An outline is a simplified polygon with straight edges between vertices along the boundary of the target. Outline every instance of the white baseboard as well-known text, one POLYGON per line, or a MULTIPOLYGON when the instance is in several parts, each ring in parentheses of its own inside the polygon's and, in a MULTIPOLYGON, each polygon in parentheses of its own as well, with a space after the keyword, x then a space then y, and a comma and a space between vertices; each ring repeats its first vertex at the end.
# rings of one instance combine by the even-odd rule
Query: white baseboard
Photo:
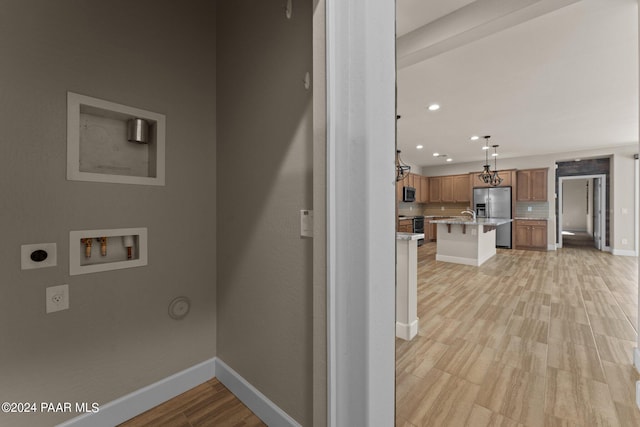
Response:
POLYGON ((283 426, 300 427, 300 424, 292 418, 247 381, 235 371, 221 360, 216 357, 215 364, 215 370, 217 379, 224 385, 254 413, 264 422, 270 426, 283 426))
POLYGON ((115 400, 100 406, 98 412, 84 414, 57 425, 57 427, 112 427, 136 416, 170 399, 215 377, 216 358, 212 358, 161 380, 115 400))
POLYGON ((481 260, 470 258, 466 258, 446 255, 436 254, 436 261, 438 261, 454 263, 473 266, 479 266, 487 260, 481 260))
POLYGON ((414 321, 409 324, 407 324, 400 322, 396 322, 396 337, 406 340, 410 340, 416 336, 418 331, 418 321, 417 317, 414 321))
POLYGON ((612 252, 613 255, 624 256, 638 256, 637 252, 634 250, 627 250, 613 249, 612 252))

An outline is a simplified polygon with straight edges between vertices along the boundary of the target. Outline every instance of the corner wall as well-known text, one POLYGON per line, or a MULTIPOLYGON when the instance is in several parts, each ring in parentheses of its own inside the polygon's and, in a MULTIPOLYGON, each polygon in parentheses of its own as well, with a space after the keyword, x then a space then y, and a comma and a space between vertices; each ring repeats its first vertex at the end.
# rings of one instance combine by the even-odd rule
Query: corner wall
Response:
MULTIPOLYGON (((185 4, 167 0, 82 0, 3 0, 0 18, 0 82, 0 168, 2 172, 0 222, 0 375, 0 394, 6 402, 96 402, 103 404, 216 356, 216 260, 215 101, 215 6, 207 0, 193 0, 185 4), (66 111, 67 90, 164 114, 167 118, 166 159, 166 187, 66 181, 66 111), (76 276, 69 276, 69 230, 127 227, 148 227, 149 237, 149 266, 76 276), (57 242, 58 262, 56 267, 24 271, 20 269, 20 244, 57 242), (70 309, 45 315, 45 287, 69 283, 70 309), (191 313, 181 321, 172 320, 166 312, 170 300, 182 294, 192 299, 191 313)), ((0 425, 23 426, 50 426, 80 414, 0 414, 0 425)))
POLYGON ((218 160, 217 164, 218 182, 218 357, 302 425, 312 425, 313 411, 313 240, 300 237, 300 209, 313 209, 313 143, 312 90, 303 87, 305 72, 312 72, 312 0, 293 0, 292 20, 286 19, 282 0, 228 0, 218 2, 218 160))

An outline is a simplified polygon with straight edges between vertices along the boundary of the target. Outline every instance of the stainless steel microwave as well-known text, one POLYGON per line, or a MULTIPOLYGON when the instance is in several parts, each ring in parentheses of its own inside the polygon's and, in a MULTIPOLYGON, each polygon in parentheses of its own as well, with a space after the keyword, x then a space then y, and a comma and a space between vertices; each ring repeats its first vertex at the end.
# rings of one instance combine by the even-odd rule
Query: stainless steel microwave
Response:
POLYGON ((415 201, 415 197, 416 189, 413 187, 404 186, 403 189, 403 202, 413 202, 415 201))

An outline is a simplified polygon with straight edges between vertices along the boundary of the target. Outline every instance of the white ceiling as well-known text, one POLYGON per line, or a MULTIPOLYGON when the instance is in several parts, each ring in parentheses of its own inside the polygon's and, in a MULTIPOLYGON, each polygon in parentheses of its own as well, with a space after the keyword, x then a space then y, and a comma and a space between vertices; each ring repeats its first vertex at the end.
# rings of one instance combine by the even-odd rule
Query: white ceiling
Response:
POLYGON ((418 166, 443 165, 445 159, 432 157, 433 152, 445 153, 457 163, 484 161, 483 140, 471 142, 468 137, 491 135, 491 144, 499 144, 500 158, 592 149, 638 142, 638 5, 636 0, 397 0, 398 56, 398 114, 402 117, 398 122, 398 146, 405 161, 418 166), (443 107, 438 111, 430 112, 425 108, 435 101, 443 107), (424 150, 415 149, 418 144, 424 145, 424 150))
POLYGON ((425 25, 435 20, 467 5, 477 0, 439 0, 435 1, 423 0, 397 0, 397 15, 396 19, 397 25, 396 32, 399 37, 407 33, 425 25))

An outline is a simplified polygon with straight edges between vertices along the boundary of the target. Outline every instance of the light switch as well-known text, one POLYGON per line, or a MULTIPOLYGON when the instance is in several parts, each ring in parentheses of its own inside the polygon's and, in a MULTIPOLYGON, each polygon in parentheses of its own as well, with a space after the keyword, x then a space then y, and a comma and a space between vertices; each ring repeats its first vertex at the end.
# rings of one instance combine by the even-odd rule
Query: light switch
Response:
POLYGON ((301 237, 313 237, 313 210, 300 210, 300 233, 301 237))

